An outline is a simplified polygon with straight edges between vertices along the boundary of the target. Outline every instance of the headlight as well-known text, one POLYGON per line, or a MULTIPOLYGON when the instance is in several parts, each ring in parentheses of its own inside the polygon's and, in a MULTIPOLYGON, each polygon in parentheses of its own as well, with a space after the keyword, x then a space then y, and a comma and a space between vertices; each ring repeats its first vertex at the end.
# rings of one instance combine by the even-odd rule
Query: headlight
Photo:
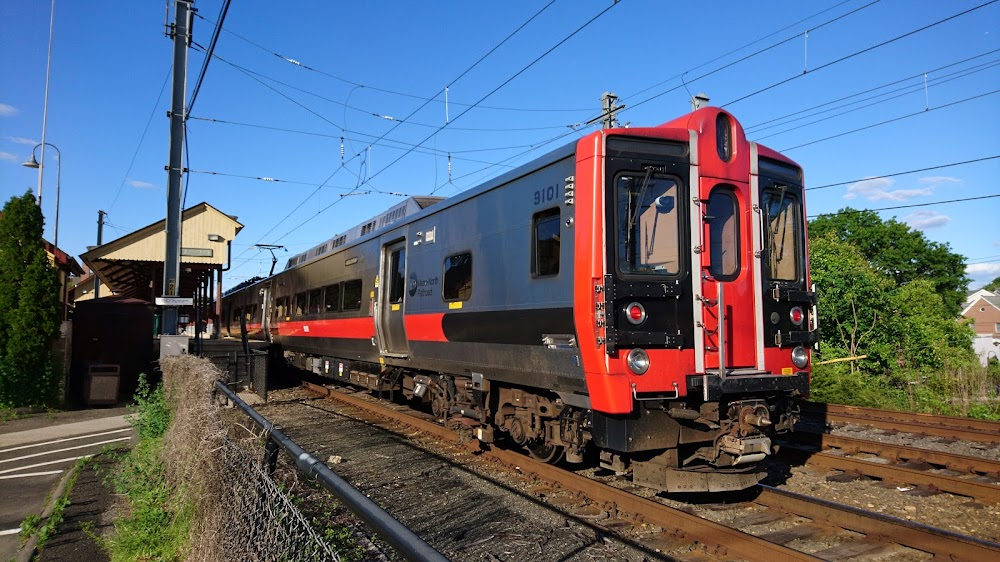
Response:
POLYGON ((637 375, 642 375, 647 371, 650 365, 649 355, 642 349, 632 349, 627 356, 627 363, 630 370, 637 375))
POLYGON ((808 364, 809 360, 809 355, 808 350, 801 346, 796 346, 792 351, 792 361, 794 365, 798 368, 804 368, 808 364))

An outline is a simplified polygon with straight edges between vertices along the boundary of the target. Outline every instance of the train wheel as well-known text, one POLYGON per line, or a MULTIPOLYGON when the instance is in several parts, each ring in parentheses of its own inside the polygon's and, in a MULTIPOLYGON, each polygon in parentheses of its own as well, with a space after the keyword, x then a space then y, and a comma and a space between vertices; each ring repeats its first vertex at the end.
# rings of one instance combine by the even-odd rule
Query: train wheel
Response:
POLYGON ((526 446, 530 456, 545 463, 552 464, 558 463, 562 458, 564 451, 564 447, 545 443, 533 443, 526 446))

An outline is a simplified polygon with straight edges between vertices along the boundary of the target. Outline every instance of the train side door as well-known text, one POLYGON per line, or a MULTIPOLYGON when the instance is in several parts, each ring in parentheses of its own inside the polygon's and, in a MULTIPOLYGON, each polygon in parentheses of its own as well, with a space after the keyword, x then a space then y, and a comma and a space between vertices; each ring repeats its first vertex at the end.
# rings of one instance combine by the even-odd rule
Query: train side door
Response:
POLYGON ((752 369, 757 365, 754 333, 757 328, 754 305, 753 263, 746 263, 749 229, 745 219, 747 215, 746 185, 724 182, 710 178, 701 178, 700 190, 702 234, 701 271, 703 298, 701 302, 705 344, 704 353, 706 370, 752 369))
POLYGON ((406 240, 401 240, 383 247, 382 256, 381 281, 378 291, 377 316, 376 321, 378 328, 381 351, 383 355, 398 357, 407 357, 408 349, 404 322, 406 289, 406 240))

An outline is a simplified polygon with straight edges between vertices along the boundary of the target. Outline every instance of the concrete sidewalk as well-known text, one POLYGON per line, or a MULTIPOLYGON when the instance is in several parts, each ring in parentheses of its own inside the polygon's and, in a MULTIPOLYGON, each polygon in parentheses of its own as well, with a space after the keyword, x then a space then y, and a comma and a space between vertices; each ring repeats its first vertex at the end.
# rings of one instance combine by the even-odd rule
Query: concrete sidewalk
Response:
POLYGON ((70 437, 129 427, 126 415, 108 411, 112 416, 80 421, 58 420, 63 422, 25 430, 6 432, 9 428, 7 424, 0 426, 0 449, 70 437))

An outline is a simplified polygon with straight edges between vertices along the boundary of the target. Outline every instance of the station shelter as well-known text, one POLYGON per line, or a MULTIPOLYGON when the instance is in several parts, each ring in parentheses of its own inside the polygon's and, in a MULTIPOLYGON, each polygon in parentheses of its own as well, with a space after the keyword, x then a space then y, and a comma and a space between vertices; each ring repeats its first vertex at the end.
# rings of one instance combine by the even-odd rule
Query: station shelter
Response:
MULTIPOLYGON (((207 337, 217 334, 218 320, 221 314, 222 275, 228 269, 232 241, 244 226, 235 217, 226 214, 203 201, 182 211, 180 273, 177 297, 193 298, 193 305, 179 307, 177 325, 161 330, 158 323, 161 316, 158 310, 154 310, 154 331, 170 334, 185 334, 193 336, 197 330, 207 337)), ((163 277, 166 246, 165 220, 161 220, 109 242, 93 248, 80 256, 85 266, 90 268, 93 274, 74 296, 79 300, 114 296, 154 303, 157 297, 163 296, 163 277)))

